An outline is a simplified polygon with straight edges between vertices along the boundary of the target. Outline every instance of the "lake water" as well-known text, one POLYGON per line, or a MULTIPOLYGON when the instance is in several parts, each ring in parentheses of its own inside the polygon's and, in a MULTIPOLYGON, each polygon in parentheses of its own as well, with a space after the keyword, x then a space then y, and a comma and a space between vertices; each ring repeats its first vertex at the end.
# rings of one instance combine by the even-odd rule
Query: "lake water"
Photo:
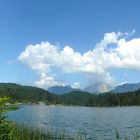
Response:
POLYGON ((140 107, 118 107, 110 108, 88 107, 83 107, 59 106, 53 107, 49 106, 29 105, 21 105, 19 110, 16 110, 8 113, 8 119, 12 120, 19 123, 23 123, 26 125, 30 125, 36 126, 45 130, 46 129, 50 129, 57 132, 62 131, 67 134, 80 134, 85 133, 87 139, 96 140, 111 140, 115 139, 116 133, 115 129, 117 129, 121 137, 124 139, 125 136, 130 137, 131 140, 133 138, 136 133, 140 134, 140 107))

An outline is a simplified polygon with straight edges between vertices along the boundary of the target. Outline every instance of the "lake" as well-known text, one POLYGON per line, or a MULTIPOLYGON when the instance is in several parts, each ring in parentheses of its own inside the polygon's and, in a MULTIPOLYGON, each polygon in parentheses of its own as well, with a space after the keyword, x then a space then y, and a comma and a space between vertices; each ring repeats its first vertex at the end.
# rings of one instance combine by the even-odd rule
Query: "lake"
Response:
POLYGON ((23 123, 26 125, 31 126, 35 126, 44 129, 44 130, 49 129, 55 132, 60 132, 64 131, 64 133, 69 134, 75 135, 76 134, 80 134, 82 135, 83 133, 87 135, 86 137, 87 139, 98 140, 111 140, 115 139, 116 133, 115 129, 117 129, 121 137, 123 138, 126 136, 132 138, 136 133, 140 134, 140 107, 112 107, 108 108, 90 107, 83 107, 61 106, 51 106, 31 105, 21 105, 19 110, 12 111, 8 113, 8 119, 14 121, 18 123, 23 123))

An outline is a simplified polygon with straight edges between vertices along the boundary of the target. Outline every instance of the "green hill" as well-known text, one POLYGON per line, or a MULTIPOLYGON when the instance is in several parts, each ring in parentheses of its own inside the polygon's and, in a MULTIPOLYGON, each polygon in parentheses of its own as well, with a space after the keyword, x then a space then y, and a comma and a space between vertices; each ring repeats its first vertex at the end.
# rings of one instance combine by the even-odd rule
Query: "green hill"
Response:
POLYGON ((107 93, 99 94, 100 95, 91 94, 87 92, 76 91, 59 96, 59 98, 60 102, 61 102, 68 105, 73 105, 90 106, 127 106, 140 105, 140 90, 136 90, 138 91, 123 93, 118 94, 110 93, 111 92, 107 93))
POLYGON ((10 83, 0 83, 0 97, 1 97, 5 96, 10 97, 10 101, 13 102, 22 102, 26 103, 28 102, 32 103, 36 103, 40 101, 47 102, 54 102, 57 97, 55 96, 57 95, 51 94, 45 90, 40 88, 29 86, 24 86, 16 84, 10 83))
POLYGON ((88 99, 93 96, 93 95, 87 92, 77 91, 72 91, 72 92, 64 94, 65 95, 60 95, 59 97, 59 101, 65 104, 72 105, 79 105, 86 106, 88 99))
POLYGON ((29 86, 24 86, 16 84, 10 83, 0 83, 0 97, 4 97, 5 96, 10 97, 10 102, 13 103, 17 102, 28 103, 37 103, 41 101, 45 102, 47 104, 59 104, 70 105, 89 106, 127 106, 140 105, 140 90, 139 90, 132 92, 123 93, 119 94, 109 93, 105 93, 97 95, 88 93, 89 92, 75 91, 61 95, 57 95, 50 93, 47 91, 43 89, 35 87, 29 86))

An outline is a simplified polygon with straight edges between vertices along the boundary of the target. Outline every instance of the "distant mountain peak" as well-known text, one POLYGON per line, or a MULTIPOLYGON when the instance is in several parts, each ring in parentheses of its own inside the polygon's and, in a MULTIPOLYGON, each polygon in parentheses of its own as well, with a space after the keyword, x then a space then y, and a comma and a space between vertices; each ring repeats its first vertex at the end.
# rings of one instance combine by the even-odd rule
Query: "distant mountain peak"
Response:
POLYGON ((80 89, 77 89, 73 88, 69 85, 63 85, 59 86, 53 86, 48 88, 47 90, 52 93, 58 94, 59 95, 67 93, 74 91, 80 91, 80 89))
POLYGON ((115 89, 111 90, 111 91, 115 93, 119 93, 132 92, 137 90, 140 89, 140 82, 138 83, 125 83, 121 85, 118 85, 115 89))
POLYGON ((109 84, 103 83, 96 83, 96 84, 89 86, 82 90, 92 93, 97 93, 95 94, 103 93, 107 92, 111 90, 111 86, 109 84))

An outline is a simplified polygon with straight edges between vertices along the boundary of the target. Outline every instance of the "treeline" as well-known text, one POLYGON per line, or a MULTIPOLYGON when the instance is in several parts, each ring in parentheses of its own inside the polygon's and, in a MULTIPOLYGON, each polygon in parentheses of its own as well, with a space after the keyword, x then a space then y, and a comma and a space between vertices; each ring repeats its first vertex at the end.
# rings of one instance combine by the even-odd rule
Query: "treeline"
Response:
POLYGON ((13 84, 9 83, 10 84, 5 83, 1 83, 0 86, 0 97, 5 97, 5 96, 10 98, 10 103, 14 103, 18 102, 23 103, 37 103, 42 101, 43 102, 47 104, 56 104, 69 105, 88 106, 127 106, 140 105, 140 90, 134 91, 136 92, 120 93, 106 93, 97 95, 88 93, 89 92, 75 91, 62 95, 57 95, 50 93, 47 91, 43 89, 35 87, 29 86, 22 86, 17 84, 13 84))
POLYGON ((115 94, 117 93, 106 93, 97 95, 91 94, 84 92, 73 92, 63 95, 62 94, 59 98, 60 102, 64 103, 65 104, 71 105, 88 106, 129 106, 140 105, 140 90, 138 90, 134 92, 122 93, 118 94, 120 93, 115 94))
POLYGON ((5 96, 10 98, 9 102, 12 103, 18 102, 25 103, 37 103, 41 101, 47 103, 51 103, 55 102, 56 99, 57 101, 57 96, 55 94, 51 94, 45 90, 40 88, 29 86, 22 86, 17 84, 7 83, 0 83, 0 97, 5 97, 5 96))

